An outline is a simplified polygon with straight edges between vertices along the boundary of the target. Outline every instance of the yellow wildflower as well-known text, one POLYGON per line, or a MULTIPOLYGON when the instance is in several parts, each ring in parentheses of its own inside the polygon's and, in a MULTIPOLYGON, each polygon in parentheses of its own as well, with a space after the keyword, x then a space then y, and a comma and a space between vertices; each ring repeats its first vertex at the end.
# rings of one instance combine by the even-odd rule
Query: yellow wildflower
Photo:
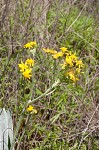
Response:
POLYGON ((60 49, 64 54, 64 52, 68 52, 67 48, 63 47, 60 48, 60 49))
POLYGON ((31 79, 30 78, 32 75, 32 70, 31 66, 35 65, 34 64, 34 60, 30 58, 31 59, 27 59, 24 64, 21 60, 21 63, 19 64, 18 65, 20 69, 20 70, 25 78, 31 79))
POLYGON ((27 69, 23 72, 23 76, 26 78, 31 79, 29 78, 33 75, 31 73, 32 71, 30 67, 29 69, 27 69))
POLYGON ((70 56, 72 60, 72 61, 76 61, 77 59, 76 53, 72 54, 70 51, 70 56))
POLYGON ((63 56, 63 52, 57 52, 52 55, 54 59, 58 59, 56 58, 61 57, 63 56))
POLYGON ((80 68, 76 68, 76 72, 79 74, 81 71, 81 69, 80 68))
POLYGON ((83 62, 81 61, 83 60, 79 60, 77 61, 76 62, 76 66, 78 66, 80 68, 84 66, 83 62))
POLYGON ((31 105, 29 105, 29 107, 27 109, 28 112, 31 112, 37 114, 37 110, 31 105))
POLYGON ((28 67, 26 63, 23 63, 22 60, 20 64, 18 64, 18 65, 20 69, 21 72, 24 72, 26 68, 27 70, 28 68, 28 67))
POLYGON ((56 52, 58 52, 52 49, 50 49, 46 48, 48 49, 43 48, 43 50, 47 53, 55 54, 54 53, 56 52))
POLYGON ((70 52, 66 57, 65 62, 72 67, 73 65, 74 67, 74 63, 75 64, 77 60, 77 55, 76 57, 75 53, 73 54, 70 52))
POLYGON ((66 57, 65 61, 67 65, 73 66, 73 62, 71 57, 70 56, 66 56, 66 57))
POLYGON ((34 64, 34 60, 30 58, 28 59, 27 59, 25 63, 30 66, 33 66, 34 64))
POLYGON ((49 53, 53 55, 51 56, 55 59, 58 59, 60 57, 62 58, 62 62, 64 63, 60 64, 62 70, 63 68, 67 73, 64 74, 68 76, 69 76, 70 79, 75 82, 78 80, 79 80, 76 76, 81 73, 82 73, 81 71, 81 67, 85 66, 84 65, 82 62, 82 60, 78 60, 78 56, 77 58, 76 53, 72 53, 71 51, 67 51, 69 50, 65 47, 61 47, 59 52, 51 49, 46 48, 48 49, 43 48, 43 50, 47 53, 49 53), (65 55, 65 60, 64 58, 65 55))
POLYGON ((76 81, 80 79, 76 78, 74 72, 72 70, 67 73, 65 74, 69 76, 72 81, 76 82, 76 81))
POLYGON ((37 45, 36 41, 30 41, 32 42, 28 42, 28 43, 24 45, 24 48, 26 48, 30 49, 37 45))

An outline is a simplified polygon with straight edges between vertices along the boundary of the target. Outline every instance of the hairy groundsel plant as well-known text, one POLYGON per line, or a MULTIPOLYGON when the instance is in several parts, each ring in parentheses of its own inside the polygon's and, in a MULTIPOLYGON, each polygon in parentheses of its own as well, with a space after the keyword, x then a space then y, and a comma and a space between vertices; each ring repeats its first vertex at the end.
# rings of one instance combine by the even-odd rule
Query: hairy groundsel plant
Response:
MULTIPOLYGON (((61 47, 59 51, 58 51, 51 49, 47 48, 43 48, 43 51, 47 53, 48 54, 52 55, 52 57, 54 60, 59 59, 61 60, 59 64, 59 67, 64 71, 60 71, 62 72, 64 77, 69 80, 73 82, 74 83, 79 80, 78 75, 79 77, 79 74, 83 73, 82 70, 82 69, 84 66, 83 62, 82 61, 82 60, 77 57, 76 53, 74 53, 70 51, 65 47, 61 47)), ((32 69, 35 63, 34 59, 30 58, 28 58, 24 63, 21 59, 21 63, 18 64, 20 71, 24 77, 26 79, 30 80, 32 76, 32 69)), ((35 48, 37 45, 36 41, 31 41, 33 42, 29 42, 26 44, 24 46, 25 49, 29 49, 30 51, 30 52, 34 50, 35 52, 35 48)), ((28 112, 32 112, 31 111, 35 113, 36 114, 37 112, 32 105, 29 105, 29 107, 27 109, 28 112)))
MULTIPOLYGON (((59 66, 63 72, 61 71, 64 75, 66 79, 67 77, 69 81, 70 80, 74 83, 78 80, 79 80, 78 76, 81 72, 82 74, 82 69, 84 66, 83 62, 77 57, 76 53, 73 53, 70 51, 65 47, 61 47, 59 51, 53 50, 54 49, 43 48, 43 51, 51 55, 54 60, 58 60, 59 58, 59 66)), ((37 114, 37 110, 35 108, 32 104, 43 97, 53 92, 53 88, 57 86, 60 81, 60 77, 59 80, 56 82, 50 87, 41 95, 36 98, 35 98, 32 100, 27 100, 24 106, 23 107, 22 114, 24 114, 26 112, 30 114, 37 114)), ((24 63, 21 59, 21 63, 18 64, 18 66, 22 75, 27 82, 32 78, 33 74, 32 75, 32 70, 35 64, 35 60, 34 59, 30 58, 28 58, 24 63)), ((35 55, 34 55, 36 51, 36 47, 37 45, 35 41, 25 44, 24 47, 25 49, 29 50, 29 52, 33 54, 33 58, 34 58, 35 55)), ((16 129, 15 136, 16 137, 17 133, 18 135, 19 125, 20 125, 22 120, 22 115, 19 119, 19 124, 17 128, 16 129)), ((15 139, 14 137, 14 141, 15 139)))
MULTIPOLYGON (((82 69, 84 66, 83 62, 82 61, 82 60, 77 57, 76 53, 73 53, 70 51, 65 47, 61 47, 59 51, 53 50, 54 49, 42 48, 44 49, 42 50, 48 54, 52 55, 52 58, 56 60, 56 59, 60 59, 62 61, 58 61, 62 63, 59 63, 59 65, 62 71, 63 69, 63 73, 66 79, 70 80, 74 83, 79 80, 78 75, 82 73, 82 69)), ((32 69, 35 63, 34 59, 30 58, 28 58, 24 63, 21 59, 21 63, 18 64, 20 71, 24 77, 26 79, 30 80, 32 76, 32 69)), ((29 49, 31 51, 35 50, 35 48, 37 44, 35 41, 31 41, 33 42, 29 42, 26 44, 24 46, 25 49, 29 49)), ((28 106, 27 104, 27 112, 28 112, 32 113, 31 112, 35 114, 37 113, 37 110, 34 108, 35 107, 29 104, 28 106)))

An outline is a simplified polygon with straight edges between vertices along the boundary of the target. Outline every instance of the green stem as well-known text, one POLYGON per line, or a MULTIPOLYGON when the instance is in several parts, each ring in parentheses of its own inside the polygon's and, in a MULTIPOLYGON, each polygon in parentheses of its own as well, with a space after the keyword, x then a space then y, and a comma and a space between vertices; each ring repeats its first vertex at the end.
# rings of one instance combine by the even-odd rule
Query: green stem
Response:
MULTIPOLYGON (((56 81, 48 90, 45 90, 47 91, 40 96, 36 98, 31 101, 26 102, 23 108, 23 110, 19 118, 19 121, 18 121, 16 129, 14 135, 12 144, 11 149, 12 150, 13 150, 13 148, 15 145, 15 140, 18 134, 19 129, 23 119, 23 116, 26 110, 27 106, 33 103, 39 99, 40 99, 45 96, 48 95, 51 90, 58 85, 59 81, 60 80, 56 81)), ((52 92, 51 91, 51 93, 52 93, 52 92)))

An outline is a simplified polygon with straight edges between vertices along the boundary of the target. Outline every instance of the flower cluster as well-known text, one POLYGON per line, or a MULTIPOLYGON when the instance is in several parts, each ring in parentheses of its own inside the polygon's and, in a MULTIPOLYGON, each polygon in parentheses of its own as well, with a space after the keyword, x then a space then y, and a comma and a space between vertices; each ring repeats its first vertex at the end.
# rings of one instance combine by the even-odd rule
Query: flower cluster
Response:
POLYGON ((29 112, 37 114, 37 110, 33 107, 35 106, 29 105, 28 109, 27 107, 27 112, 29 112))
POLYGON ((25 47, 23 48, 30 49, 37 45, 36 41, 30 41, 32 42, 29 42, 23 46, 25 47))
POLYGON ((61 58, 62 60, 62 64, 60 64, 61 68, 61 69, 65 71, 65 76, 70 78, 73 82, 75 82, 80 79, 77 78, 78 74, 82 73, 81 72, 81 68, 82 69, 84 65, 81 59, 80 61, 76 55, 76 53, 72 53, 71 51, 67 51, 69 50, 65 47, 61 47, 60 50, 61 51, 57 51, 52 49, 47 49, 43 48, 43 50, 47 53, 51 54, 54 59, 56 59, 61 58))
POLYGON ((26 79, 27 77, 29 80, 32 75, 32 68, 34 65, 34 60, 30 58, 26 60, 24 64, 21 60, 21 63, 19 64, 18 65, 20 69, 20 73, 21 71, 23 75, 26 79))
POLYGON ((59 49, 62 51, 57 52, 56 50, 50 49, 46 48, 48 49, 43 48, 43 50, 47 53, 52 54, 52 56, 55 60, 56 59, 63 56, 65 52, 66 53, 67 52, 67 48, 63 47, 59 49))

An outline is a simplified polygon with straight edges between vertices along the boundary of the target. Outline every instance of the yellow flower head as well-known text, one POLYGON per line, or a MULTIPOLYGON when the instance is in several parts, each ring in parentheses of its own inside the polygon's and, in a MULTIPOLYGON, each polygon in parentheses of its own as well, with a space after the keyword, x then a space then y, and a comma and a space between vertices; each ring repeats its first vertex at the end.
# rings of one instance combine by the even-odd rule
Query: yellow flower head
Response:
POLYGON ((80 68, 76 68, 76 71, 78 74, 81 73, 81 69, 80 68))
POLYGON ((31 112, 37 114, 37 110, 31 105, 29 105, 29 107, 27 109, 28 112, 31 112))
POLYGON ((68 52, 67 48, 63 47, 60 48, 60 49, 64 54, 64 52, 68 52))
POLYGON ((72 67, 73 66, 73 62, 71 57, 70 56, 66 56, 66 59, 65 60, 66 64, 71 66, 72 67))
POLYGON ((28 69, 27 69, 23 72, 23 76, 26 78, 30 79, 30 78, 32 75, 32 69, 30 68, 28 69))
POLYGON ((22 60, 20 64, 18 64, 18 65, 20 69, 21 72, 26 71, 24 70, 29 68, 28 67, 26 63, 23 63, 22 60))
POLYGON ((34 60, 30 58, 28 59, 27 59, 25 63, 30 66, 34 66, 34 60))
POLYGON ((30 49, 37 45, 36 41, 30 41, 32 42, 28 42, 28 43, 24 45, 24 48, 26 48, 30 49))
POLYGON ((65 60, 66 64, 70 65, 70 67, 74 66, 75 62, 76 64, 77 58, 77 57, 75 53, 73 55, 70 51, 70 53, 67 54, 69 55, 67 55, 65 60))
POLYGON ((21 63, 19 64, 18 65, 20 69, 20 70, 25 78, 30 79, 30 78, 32 75, 32 67, 30 67, 34 65, 34 60, 30 58, 26 60, 24 64, 21 60, 21 63))
POLYGON ((72 60, 72 61, 76 61, 77 59, 76 53, 72 54, 70 51, 70 56, 72 60))
POLYGON ((72 70, 70 71, 64 75, 68 75, 72 81, 76 82, 76 81, 80 79, 76 78, 74 72, 72 70))
POLYGON ((56 59, 63 56, 63 52, 57 52, 52 55, 54 59, 56 59))
POLYGON ((77 65, 79 69, 80 68, 84 66, 83 62, 81 61, 83 60, 77 60, 76 63, 76 67, 77 65))
POLYGON ((47 53, 49 53, 54 54, 56 51, 52 49, 48 49, 47 47, 47 49, 43 48, 43 50, 47 53))

